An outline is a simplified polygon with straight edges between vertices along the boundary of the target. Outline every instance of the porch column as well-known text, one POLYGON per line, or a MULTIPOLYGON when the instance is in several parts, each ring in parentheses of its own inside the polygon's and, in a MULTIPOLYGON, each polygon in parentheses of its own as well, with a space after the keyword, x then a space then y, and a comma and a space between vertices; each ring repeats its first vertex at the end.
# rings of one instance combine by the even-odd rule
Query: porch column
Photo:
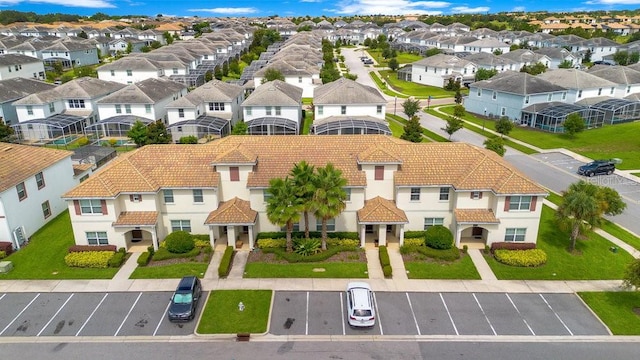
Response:
POLYGON ((379 246, 385 246, 387 245, 386 240, 386 224, 381 224, 376 227, 378 227, 377 231, 378 239, 379 246))
POLYGON ((215 248, 215 235, 213 230, 213 226, 209 226, 209 238, 210 244, 212 248, 215 248))
POLYGON ((462 230, 457 224, 455 228, 456 229, 455 236, 455 243, 456 247, 460 248, 460 243, 462 230))
POLYGON ((254 225, 249 225, 248 228, 249 246, 250 250, 253 250, 254 248, 254 240, 253 231, 254 225))
POLYGON ((236 235, 236 230, 235 226, 227 226, 227 246, 231 246, 235 247, 236 235))
POLYGON ((400 224, 399 227, 400 228, 399 233, 399 245, 402 246, 403 246, 404 240, 404 224, 400 224))
POLYGON ((366 228, 366 226, 364 224, 360 226, 360 247, 363 248, 365 247, 366 228))
POLYGON ((157 251, 159 247, 159 245, 156 231, 156 227, 154 226, 152 229, 151 233, 152 235, 152 242, 154 249, 155 250, 157 251))

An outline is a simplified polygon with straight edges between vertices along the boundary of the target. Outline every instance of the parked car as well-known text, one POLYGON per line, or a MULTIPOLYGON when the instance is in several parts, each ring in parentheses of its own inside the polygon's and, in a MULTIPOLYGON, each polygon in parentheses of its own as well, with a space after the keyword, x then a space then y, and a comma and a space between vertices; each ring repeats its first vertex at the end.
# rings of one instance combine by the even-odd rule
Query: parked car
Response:
POLYGON ((611 175, 615 170, 615 163, 611 161, 607 160, 597 160, 582 166, 578 167, 578 174, 591 177, 595 175, 604 174, 611 175))
POLYGON ((362 62, 365 64, 370 65, 374 64, 373 60, 369 58, 368 58, 362 62))
POLYGON ((349 282, 346 291, 347 302, 347 308, 348 324, 353 327, 371 327, 375 325, 375 309, 373 293, 370 286, 364 282, 349 282))
POLYGON ((184 321, 191 321, 195 316, 198 301, 202 292, 200 280, 195 276, 186 276, 181 279, 173 295, 172 296, 168 311, 168 319, 173 322, 184 321))

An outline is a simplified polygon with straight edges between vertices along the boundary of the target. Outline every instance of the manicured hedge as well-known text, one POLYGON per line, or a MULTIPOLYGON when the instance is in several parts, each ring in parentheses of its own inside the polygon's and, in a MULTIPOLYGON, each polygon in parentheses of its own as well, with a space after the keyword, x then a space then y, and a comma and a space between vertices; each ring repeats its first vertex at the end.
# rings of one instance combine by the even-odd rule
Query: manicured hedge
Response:
POLYGON ((148 265, 152 255, 150 252, 144 252, 138 257, 137 262, 139 266, 144 266, 148 265))
POLYGON ((110 251, 115 252, 118 250, 116 245, 73 245, 68 248, 68 252, 70 253, 75 252, 89 252, 106 251, 110 251))
POLYGON ((390 263, 390 259, 388 254, 388 250, 386 246, 380 246, 378 247, 379 251, 379 260, 382 267, 383 273, 386 278, 388 278, 392 276, 392 269, 390 263))
POLYGON ((286 239, 282 239, 280 238, 276 239, 268 238, 262 238, 264 239, 259 239, 257 242, 257 247, 262 249, 269 248, 285 248, 286 246, 286 239))
MULTIPOLYGON (((262 238, 257 241, 257 247, 262 249, 273 248, 286 248, 286 239, 282 238, 262 238)), ((351 239, 345 238, 328 238, 327 241, 328 248, 334 247, 338 247, 357 248, 360 244, 360 240, 351 239)), ((296 238, 299 239, 305 239, 303 238, 296 238)), ((311 239, 315 239, 312 236, 311 239)))
POLYGON ((108 263, 109 267, 118 268, 121 266, 124 261, 126 256, 126 252, 125 248, 120 248, 118 252, 115 253, 109 261, 108 263))
POLYGON ((194 257, 200 254, 201 249, 195 247, 187 253, 181 253, 179 254, 170 252, 168 249, 160 247, 153 255, 153 259, 157 261, 175 258, 187 258, 194 257))
POLYGON ((424 246, 425 244, 425 239, 423 238, 405 238, 403 244, 407 246, 424 246))
POLYGON ((221 260, 218 270, 218 276, 221 278, 225 278, 228 274, 230 270, 233 256, 234 254, 234 250, 233 246, 227 246, 221 260))
POLYGON ((345 247, 335 246, 316 254, 306 256, 298 254, 294 252, 290 253, 286 252, 286 250, 282 248, 265 248, 261 250, 265 253, 272 253, 276 255, 279 259, 285 260, 291 263, 316 262, 324 261, 325 260, 340 252, 347 251, 356 251, 359 249, 352 247, 345 247))
POLYGON ((405 231, 404 235, 405 237, 405 239, 410 238, 425 238, 426 236, 426 230, 422 230, 420 231, 405 231))
POLYGON ((65 262, 68 266, 72 267, 95 268, 107 268, 109 265, 109 260, 114 256, 115 252, 111 251, 84 251, 80 252, 74 252, 68 253, 65 257, 65 262))
POLYGON ((441 225, 435 225, 428 228, 426 232, 426 238, 425 242, 427 246, 436 249, 448 249, 452 248, 453 244, 453 235, 449 229, 441 225))
MULTIPOLYGON (((346 239, 359 240, 359 234, 356 232, 328 232, 327 235, 328 238, 341 238, 346 239)), ((286 238, 286 232, 260 232, 256 237, 258 240, 263 239, 277 239, 286 238)), ((304 238, 305 234, 304 231, 299 231, 295 232, 292 232, 292 238, 304 238)), ((321 232, 317 231, 309 231, 309 238, 321 238, 321 232)))
POLYGON ((0 259, 4 259, 7 255, 5 251, 0 251, 0 259))
POLYGON ((510 250, 524 250, 533 249, 537 248, 535 243, 513 242, 495 242, 491 244, 491 252, 494 253, 496 249, 497 250, 501 249, 510 250))
POLYGON ((458 248, 454 247, 445 250, 439 249, 435 249, 425 246, 415 246, 403 245, 400 249, 401 254, 407 254, 416 252, 428 257, 439 260, 448 261, 452 261, 456 260, 460 258, 460 251, 458 248))
POLYGON ((182 254, 187 253, 194 249, 195 245, 194 239, 191 234, 185 231, 175 231, 166 236, 164 242, 166 245, 166 249, 170 252, 176 254, 182 254))
POLYGON ((547 260, 547 255, 543 250, 539 249, 517 250, 511 250, 499 249, 494 251, 494 256, 498 262, 511 266, 524 267, 536 267, 545 264, 547 260))

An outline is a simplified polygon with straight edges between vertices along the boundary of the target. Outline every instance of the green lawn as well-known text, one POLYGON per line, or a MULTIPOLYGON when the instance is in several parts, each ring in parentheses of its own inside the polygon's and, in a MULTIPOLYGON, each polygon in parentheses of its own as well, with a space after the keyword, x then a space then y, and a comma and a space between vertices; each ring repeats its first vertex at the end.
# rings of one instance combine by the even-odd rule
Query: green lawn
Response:
POLYGON ((578 294, 598 317, 606 324, 614 335, 640 335, 640 316, 634 312, 634 308, 640 308, 640 292, 582 292, 578 294))
POLYGON ((562 196, 551 191, 549 191, 549 195, 545 198, 554 204, 559 206, 562 202, 562 196))
POLYGON ((266 332, 269 318, 272 294, 272 290, 218 290, 210 293, 206 303, 196 332, 199 334, 224 334, 247 333, 261 334, 266 332), (240 311, 237 306, 241 301, 244 305, 244 310, 240 311))
POLYGON ((404 132, 404 125, 395 120, 391 119, 392 120, 388 120, 388 124, 393 136, 397 138, 400 138, 404 132))
POLYGON ((601 229, 614 236, 635 248, 635 249, 640 250, 640 238, 639 238, 633 234, 622 228, 618 225, 606 219, 600 227, 601 229))
MULTIPOLYGON (((393 89, 401 93, 418 98, 428 98, 428 96, 432 96, 434 98, 447 98, 455 96, 455 92, 446 90, 442 88, 438 87, 419 84, 412 82, 404 81, 397 78, 397 73, 389 70, 380 70, 379 73, 383 80, 393 89)), ((466 90, 462 90, 463 94, 464 94, 466 90)))
MULTIPOLYGON (((423 59, 423 57, 419 55, 397 51, 397 56, 396 58, 399 64, 407 64, 415 62, 419 60, 423 59)), ((381 54, 381 50, 375 49, 368 49, 367 52, 371 58, 375 59, 378 63, 384 66, 388 66, 388 59, 384 59, 381 54)))
POLYGON ((632 175, 637 176, 635 177, 640 177, 640 173, 632 173, 632 175))
POLYGON ((460 260, 452 262, 428 261, 415 261, 405 262, 405 267, 409 279, 464 279, 479 280, 481 278, 469 256, 463 255, 460 260))
POLYGON ((0 280, 13 279, 22 279, 26 280, 39 279, 43 280, 62 279, 111 279, 119 269, 111 268, 101 269, 68 267, 64 262, 64 258, 70 246, 75 245, 69 214, 66 210, 44 226, 32 236, 29 244, 22 249, 10 255, 5 260, 13 262, 13 270, 6 274, 0 274, 0 280))
POLYGON ((200 262, 187 262, 181 263, 161 266, 143 267, 138 266, 131 275, 129 279, 162 279, 181 278, 184 276, 193 275, 202 278, 209 264, 200 262))
MULTIPOLYGON (((422 132, 430 141, 441 142, 448 142, 448 139, 427 129, 423 128, 422 132)), ((404 125, 406 124, 407 120, 398 115, 386 114, 387 119, 389 123, 395 121, 399 123, 402 128, 402 134, 404 131, 404 125)), ((423 142, 429 142, 424 140, 423 140, 423 142)))
POLYGON ((532 268, 512 267, 499 263, 492 257, 486 257, 489 265, 499 280, 509 280, 607 280, 622 279, 627 265, 633 260, 633 256, 622 250, 613 253, 608 249, 614 244, 594 233, 590 233, 587 240, 578 240, 576 247, 577 252, 573 254, 567 251, 570 244, 568 232, 559 230, 554 220, 554 211, 548 207, 544 205, 540 222, 540 228, 537 241, 537 248, 544 250, 548 257, 547 263, 540 267, 532 268))
POLYGON ((251 262, 246 264, 244 278, 367 278, 367 264, 363 262, 343 262, 298 263, 280 264, 275 264, 259 262, 251 262), (324 271, 316 271, 319 269, 324 269, 324 271))
POLYGON ((308 135, 312 126, 314 119, 314 115, 313 111, 309 110, 308 109, 305 113, 305 118, 303 119, 303 123, 301 135, 308 135))
POLYGON ((381 80, 375 72, 372 71, 368 73, 372 79, 376 84, 379 90, 383 92, 385 94, 390 96, 394 96, 400 98, 408 98, 408 96, 403 94, 398 93, 388 88, 387 86, 383 84, 381 80))

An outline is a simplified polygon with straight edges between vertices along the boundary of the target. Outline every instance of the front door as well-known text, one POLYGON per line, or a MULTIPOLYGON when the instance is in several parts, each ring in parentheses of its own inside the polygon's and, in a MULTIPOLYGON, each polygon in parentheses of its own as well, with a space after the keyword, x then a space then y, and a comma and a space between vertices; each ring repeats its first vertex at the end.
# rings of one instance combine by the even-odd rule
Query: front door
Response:
POLYGON ((479 227, 473 227, 472 230, 472 236, 476 239, 481 239, 483 234, 483 228, 479 227))
POLYGON ((132 230, 131 233, 132 239, 131 237, 131 242, 139 242, 143 240, 142 231, 140 230, 132 230))

